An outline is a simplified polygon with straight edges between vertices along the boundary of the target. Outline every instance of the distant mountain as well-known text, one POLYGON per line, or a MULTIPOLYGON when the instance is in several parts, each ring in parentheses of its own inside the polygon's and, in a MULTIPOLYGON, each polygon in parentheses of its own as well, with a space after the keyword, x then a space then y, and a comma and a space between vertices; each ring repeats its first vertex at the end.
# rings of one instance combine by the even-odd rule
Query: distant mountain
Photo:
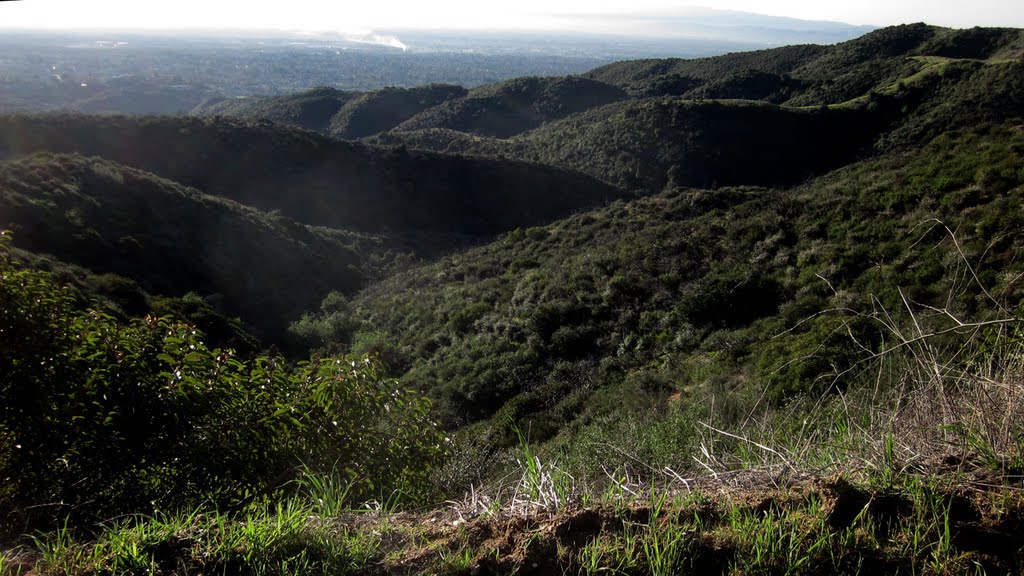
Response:
POLYGON ((666 39, 677 38, 743 42, 752 46, 776 46, 807 43, 831 44, 852 39, 876 29, 876 26, 856 26, 839 22, 806 20, 745 12, 691 6, 671 9, 626 12, 603 15, 572 15, 573 20, 584 22, 578 26, 619 34, 634 34, 666 39))

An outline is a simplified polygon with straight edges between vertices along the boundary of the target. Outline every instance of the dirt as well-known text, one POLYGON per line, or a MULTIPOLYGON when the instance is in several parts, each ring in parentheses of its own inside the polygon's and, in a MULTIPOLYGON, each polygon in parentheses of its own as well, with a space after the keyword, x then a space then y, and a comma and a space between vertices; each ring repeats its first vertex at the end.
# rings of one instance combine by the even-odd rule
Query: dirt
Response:
MULTIPOLYGON (((319 521, 341 530, 371 531, 380 535, 380 552, 374 566, 364 572, 377 574, 556 575, 580 573, 579 552, 598 541, 605 550, 623 545, 625 534, 676 526, 700 526, 687 529, 686 571, 697 574, 728 574, 742 550, 728 522, 737 515, 760 518, 816 519, 835 535, 870 523, 875 544, 863 546, 839 561, 842 571, 869 573, 919 572, 914 559, 898 555, 907 539, 907 528, 924 509, 934 511, 913 500, 925 494, 937 501, 957 553, 949 573, 979 566, 991 574, 1021 571, 1018 551, 1024 550, 1024 495, 1020 478, 950 460, 935 463, 930 474, 911 481, 928 483, 927 491, 867 484, 842 477, 795 476, 783 485, 775 481, 779 475, 750 473, 693 482, 669 495, 656 510, 647 499, 554 510, 503 510, 487 515, 473 515, 456 506, 419 514, 354 514, 319 521), (696 487, 700 497, 688 492, 696 487)), ((154 562, 164 573, 188 572, 186 559, 191 542, 177 539, 159 547, 154 562)), ((8 558, 8 567, 31 567, 35 559, 29 555, 8 558)))
MULTIPOLYGON (((714 527, 726 525, 725 511, 775 516, 810 509, 812 501, 825 516, 828 527, 836 533, 870 517, 881 540, 905 538, 896 531, 905 528, 918 506, 905 490, 861 485, 841 477, 825 478, 804 478, 787 486, 766 488, 747 481, 730 484, 704 483, 700 488, 706 499, 689 501, 681 506, 669 505, 654 519, 649 504, 609 505, 518 515, 500 514, 460 521, 454 511, 444 520, 433 519, 434 526, 418 553, 407 553, 400 565, 383 566, 385 573, 435 573, 442 551, 472 550, 473 558, 466 575, 511 574, 559 575, 577 572, 580 568, 574 560, 581 549, 599 539, 613 541, 628 528, 672 521, 685 522, 698 518, 707 529, 694 536, 687 549, 689 572, 701 574, 726 574, 737 556, 735 543, 717 533, 714 527)), ((948 515, 950 535, 959 554, 958 561, 985 568, 988 573, 1004 573, 1021 569, 1016 552, 1024 548, 1024 500, 1019 487, 1007 486, 1007 477, 996 479, 991 471, 981 470, 965 473, 961 467, 947 486, 935 481, 935 497, 941 499, 948 515)), ((863 573, 891 573, 914 569, 907 560, 880 549, 858 559, 858 564, 849 569, 863 573)))

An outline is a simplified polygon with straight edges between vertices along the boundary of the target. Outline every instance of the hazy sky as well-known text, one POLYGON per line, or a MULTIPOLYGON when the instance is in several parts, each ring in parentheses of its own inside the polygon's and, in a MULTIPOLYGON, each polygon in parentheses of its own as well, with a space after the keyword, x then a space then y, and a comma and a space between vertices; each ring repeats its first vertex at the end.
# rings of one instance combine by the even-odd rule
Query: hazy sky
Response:
POLYGON ((336 30, 348 32, 393 28, 571 29, 582 30, 600 20, 605 28, 611 19, 593 19, 584 16, 645 12, 679 11, 693 5, 807 19, 842 21, 853 24, 885 25, 921 21, 953 27, 990 26, 1024 26, 1024 0, 773 0, 769 1, 737 0, 639 0, 602 2, 593 0, 514 0, 500 3, 500 10, 485 0, 181 0, 157 2, 141 0, 22 0, 0 2, 0 26, 78 28, 92 27, 127 28, 273 28, 297 30, 336 30))

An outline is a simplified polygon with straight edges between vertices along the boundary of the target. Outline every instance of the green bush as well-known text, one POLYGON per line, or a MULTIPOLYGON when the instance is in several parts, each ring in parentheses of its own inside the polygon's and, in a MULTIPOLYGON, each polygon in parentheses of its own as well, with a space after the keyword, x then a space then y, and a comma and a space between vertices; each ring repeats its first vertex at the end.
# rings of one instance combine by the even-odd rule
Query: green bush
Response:
POLYGON ((76 310, 68 291, 54 285, 47 274, 23 268, 9 256, 9 236, 0 241, 0 509, 8 517, 39 526, 70 516, 75 523, 125 514, 193 506, 204 503, 230 508, 281 489, 302 468, 342 476, 353 484, 351 498, 391 497, 396 491, 414 499, 428 495, 430 469, 444 453, 444 440, 430 419, 428 402, 383 377, 379 363, 369 357, 320 359, 289 366, 281 357, 261 356, 243 363, 229 350, 209 349, 195 327, 151 316, 124 324, 101 312, 76 310))

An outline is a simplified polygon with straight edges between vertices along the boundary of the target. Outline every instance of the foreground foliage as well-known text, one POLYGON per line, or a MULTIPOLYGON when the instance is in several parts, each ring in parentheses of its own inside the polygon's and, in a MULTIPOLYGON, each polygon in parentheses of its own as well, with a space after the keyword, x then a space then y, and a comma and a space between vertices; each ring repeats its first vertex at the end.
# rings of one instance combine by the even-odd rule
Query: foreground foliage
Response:
POLYGON ((23 268, 9 256, 9 237, 4 236, 0 248, 0 473, 0 509, 6 510, 7 529, 55 523, 69 516, 75 526, 120 514, 180 509, 202 503, 231 508, 276 492, 305 468, 336 475, 351 483, 352 498, 389 497, 396 491, 411 499, 427 495, 429 469, 445 448, 429 417, 426 401, 382 376, 378 365, 369 358, 326 358, 290 365, 278 356, 261 356, 242 362, 231 350, 209 349, 193 326, 151 316, 123 324, 96 310, 79 310, 69 294, 43 273, 23 268))

